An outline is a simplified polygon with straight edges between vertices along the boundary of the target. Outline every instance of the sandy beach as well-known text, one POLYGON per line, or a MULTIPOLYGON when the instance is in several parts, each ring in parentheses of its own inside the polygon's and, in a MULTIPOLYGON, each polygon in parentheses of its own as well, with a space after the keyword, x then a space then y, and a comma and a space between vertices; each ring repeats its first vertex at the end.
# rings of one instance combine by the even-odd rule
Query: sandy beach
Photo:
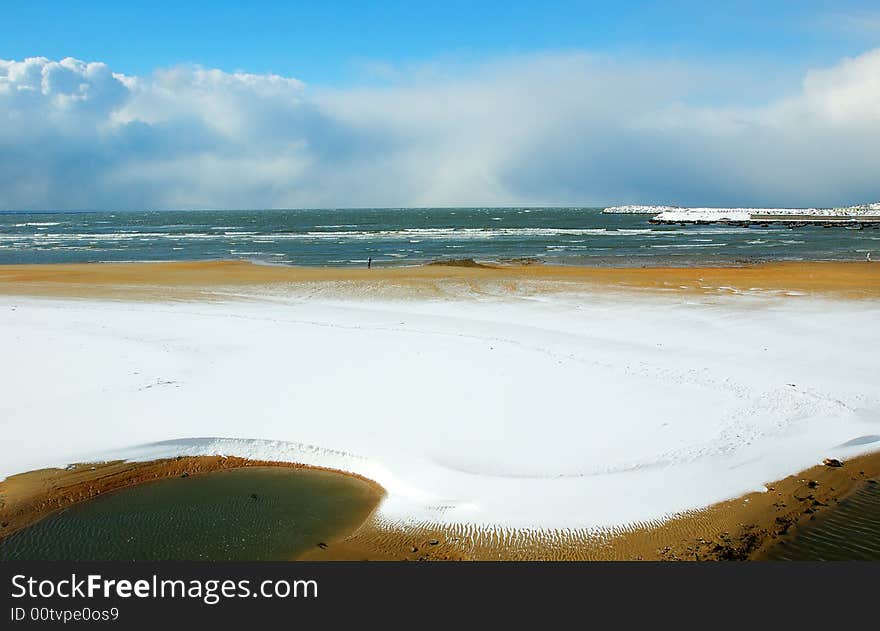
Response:
POLYGON ((404 267, 376 267, 372 269, 345 267, 300 267, 259 265, 238 261, 37 265, 0 265, 0 294, 69 297, 116 297, 138 299, 155 299, 203 297, 223 297, 225 293, 234 295, 237 289, 266 287, 321 290, 328 293, 381 295, 417 298, 459 295, 461 290, 484 293, 512 291, 621 290, 656 290, 707 294, 760 292, 805 293, 852 298, 880 298, 880 265, 870 263, 810 262, 777 263, 723 267, 588 267, 533 264, 517 265, 487 265, 465 261, 404 267))
MULTIPOLYGON (((463 528, 414 527, 395 530, 385 529, 370 516, 358 529, 316 547, 297 559, 324 561, 347 560, 535 560, 606 560, 683 561, 761 560, 768 547, 785 540, 803 526, 820 517, 864 483, 875 483, 880 473, 880 454, 869 454, 845 463, 843 467, 817 466, 768 485, 766 492, 754 493, 674 518, 654 528, 637 528, 611 536, 583 536, 550 540, 539 535, 513 542, 502 538, 486 540, 463 528)), ((116 462, 74 465, 65 469, 47 469, 11 476, 1 482, 0 540, 63 508, 114 491, 153 481, 245 467, 303 467, 297 463, 255 461, 233 457, 203 456, 144 462, 116 462)), ((374 488, 377 506, 385 490, 366 479, 374 488)))
POLYGON ((880 265, 865 263, 791 263, 715 268, 606 268, 450 265, 367 269, 274 267, 234 262, 0 266, 0 334, 8 359, 2 370, 5 447, 0 454, 3 536, 72 501, 150 479, 255 463, 283 463, 345 471, 374 482, 385 494, 371 518, 354 533, 310 558, 512 558, 669 559, 759 558, 762 550, 869 478, 880 475, 876 358, 880 265), (820 465, 829 456, 845 462, 841 468, 820 465))

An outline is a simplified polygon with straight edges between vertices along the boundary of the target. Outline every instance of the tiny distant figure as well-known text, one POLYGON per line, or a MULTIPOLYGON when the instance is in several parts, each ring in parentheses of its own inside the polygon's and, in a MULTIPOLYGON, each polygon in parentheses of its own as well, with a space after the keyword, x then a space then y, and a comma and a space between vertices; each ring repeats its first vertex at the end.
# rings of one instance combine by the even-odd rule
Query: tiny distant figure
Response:
POLYGON ((868 262, 872 262, 871 255, 871 254, 869 251, 866 256, 866 261, 868 262))
POLYGON ((372 259, 370 256, 368 259, 368 266, 367 264, 368 269, 371 269, 372 259))

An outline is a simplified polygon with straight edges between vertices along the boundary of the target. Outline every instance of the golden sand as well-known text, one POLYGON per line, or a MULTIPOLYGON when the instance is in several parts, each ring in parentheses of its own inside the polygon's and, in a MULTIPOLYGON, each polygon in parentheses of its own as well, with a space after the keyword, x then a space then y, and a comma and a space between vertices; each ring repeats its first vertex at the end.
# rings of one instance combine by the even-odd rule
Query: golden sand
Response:
POLYGON ((180 299, 226 297, 237 289, 259 287, 305 289, 315 286, 334 287, 341 291, 359 294, 370 293, 412 296, 449 294, 449 286, 479 292, 489 287, 496 291, 521 290, 524 286, 541 290, 657 290, 671 293, 780 292, 854 298, 880 298, 880 263, 858 262, 810 262, 778 263, 729 267, 646 267, 642 268, 576 267, 533 265, 487 266, 467 264, 406 267, 352 268, 267 266, 235 261, 209 261, 205 262, 62 264, 54 265, 0 265, 0 294, 72 297, 95 297, 141 299, 180 299))
MULTIPOLYGON (((820 465, 768 485, 768 492, 753 493, 651 526, 601 536, 572 532, 483 532, 469 527, 428 525, 400 528, 389 527, 372 515, 357 530, 300 557, 305 560, 737 560, 760 559, 767 548, 796 531, 798 527, 813 520, 870 479, 880 476, 880 452, 847 461, 841 468, 820 465)), ((104 493, 154 480, 249 466, 279 466, 299 468, 298 464, 247 460, 233 457, 180 457, 144 463, 116 462, 78 465, 70 469, 46 469, 13 476, 0 483, 0 540, 57 510, 104 493)), ((377 506, 385 491, 372 481, 377 506)))

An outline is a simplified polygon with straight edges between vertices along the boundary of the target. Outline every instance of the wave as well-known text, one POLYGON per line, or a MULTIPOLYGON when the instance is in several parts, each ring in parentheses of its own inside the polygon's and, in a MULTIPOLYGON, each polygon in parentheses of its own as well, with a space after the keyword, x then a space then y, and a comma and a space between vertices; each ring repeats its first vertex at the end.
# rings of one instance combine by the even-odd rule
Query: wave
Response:
POLYGON ((649 246, 652 248, 684 248, 682 249, 691 248, 716 247, 723 247, 729 245, 725 243, 691 243, 689 244, 666 244, 660 245, 658 244, 649 246))
POLYGON ((336 239, 366 240, 371 239, 381 239, 422 240, 426 239, 445 240, 482 239, 501 237, 607 236, 635 236, 660 232, 651 229, 562 228, 536 227, 532 228, 411 228, 391 230, 311 230, 300 232, 273 231, 269 232, 244 231, 204 232, 142 232, 132 231, 72 233, 44 233, 0 235, 0 239, 28 239, 97 240, 135 240, 143 238, 162 238, 172 240, 190 239, 203 240, 220 240, 243 237, 257 239, 301 240, 336 239))

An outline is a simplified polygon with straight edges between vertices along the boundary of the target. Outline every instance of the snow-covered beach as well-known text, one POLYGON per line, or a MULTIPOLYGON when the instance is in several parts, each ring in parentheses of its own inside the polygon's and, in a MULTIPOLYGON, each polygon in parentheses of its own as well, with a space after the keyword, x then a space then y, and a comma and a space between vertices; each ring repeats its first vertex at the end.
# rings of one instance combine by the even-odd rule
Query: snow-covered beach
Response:
POLYGON ((644 291, 604 292, 568 284, 561 291, 454 292, 449 295, 407 298, 339 291, 324 294, 309 286, 246 288, 208 300, 69 299, 7 295, 0 297, 0 329, 3 432, 0 476, 77 462, 216 454, 301 463, 353 472, 378 482, 388 491, 375 518, 386 524, 462 524, 484 530, 515 529, 604 532, 647 524, 745 494, 832 457, 845 459, 880 448, 880 392, 877 387, 877 299, 847 300, 820 294, 720 291, 709 293, 644 291))

